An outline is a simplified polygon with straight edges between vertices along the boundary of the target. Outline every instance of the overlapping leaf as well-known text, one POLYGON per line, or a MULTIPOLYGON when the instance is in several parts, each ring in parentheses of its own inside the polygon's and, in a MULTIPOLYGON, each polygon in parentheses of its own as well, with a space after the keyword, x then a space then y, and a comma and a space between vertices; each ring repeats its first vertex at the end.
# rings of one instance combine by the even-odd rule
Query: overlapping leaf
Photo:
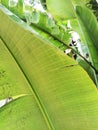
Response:
MULTIPOLYGON (((80 25, 80 27, 83 33, 85 40, 85 45, 86 43, 88 47, 90 52, 91 58, 92 63, 97 70, 98 70, 98 60, 97 56, 98 58, 98 54, 97 47, 98 47, 97 43, 98 39, 97 35, 98 31, 98 25, 95 17, 90 10, 85 7, 77 6, 77 13, 79 17, 79 20, 78 18, 80 25)), ((97 78, 97 74, 96 72, 96 76, 97 78)))
MULTIPOLYGON (((33 129, 38 130, 42 129, 47 130, 49 129, 54 130, 66 130, 64 129, 73 130, 84 130, 82 129, 90 130, 98 128, 98 117, 97 119, 98 111, 98 95, 95 86, 86 73, 76 62, 65 55, 60 51, 56 48, 50 45, 47 39, 40 36, 36 33, 36 30, 31 32, 27 28, 23 28, 21 24, 17 23, 14 21, 0 9, 0 35, 1 39, 0 43, 0 47, 2 47, 1 52, 5 54, 0 57, 2 63, 2 67, 6 62, 9 64, 4 66, 7 73, 10 73, 9 78, 13 77, 11 83, 15 84, 17 79, 19 88, 13 86, 13 90, 11 89, 9 90, 10 92, 9 96, 13 96, 19 93, 20 94, 26 93, 25 90, 28 90, 27 94, 31 94, 31 96, 27 96, 19 98, 13 101, 9 104, 0 109, 0 129, 9 130, 17 129, 22 130, 22 129, 27 130, 31 130, 33 129), (18 79, 18 74, 20 76, 18 79), (23 89, 25 91, 20 91, 23 89)), ((8 90, 8 86, 4 91, 6 94, 8 90)), ((1 95, 4 95, 3 91, 1 95)), ((1 89, 3 89, 2 86, 1 84, 1 89)))
MULTIPOLYGON (((95 17, 91 11, 86 7, 85 6, 86 3, 90 1, 89 0, 85 1, 81 2, 83 1, 79 1, 73 0, 68 2, 71 4, 69 4, 67 5, 67 9, 71 7, 69 6, 73 5, 74 8, 75 9, 70 11, 73 12, 74 15, 75 13, 76 19, 72 18, 74 17, 70 17, 70 19, 76 21, 72 24, 76 24, 72 26, 74 30, 78 32, 76 33, 79 33, 82 40, 82 44, 83 43, 88 46, 90 54, 90 60, 91 64, 95 67, 96 70, 98 70, 98 53, 96 48, 98 47, 97 40, 98 42, 97 38, 98 39, 97 35, 98 31, 98 25, 95 17), (81 5, 79 6, 77 5, 81 5), (82 5, 82 8, 81 6, 82 5)), ((97 73, 93 71, 94 75, 93 73, 93 80, 94 78, 97 85, 98 83, 97 73)), ((59 9, 54 10, 56 11, 60 11, 59 8, 59 6, 57 6, 55 7, 59 9)), ((50 1, 48 2, 51 2, 47 4, 49 5, 50 3, 50 5, 54 3, 50 1)), ((64 9, 63 5, 62 7, 62 11, 64 9)), ((53 16, 56 18, 56 15, 53 16)), ((67 2, 66 0, 65 0, 66 4, 67 2)), ((83 64, 82 66, 84 66, 83 64)))

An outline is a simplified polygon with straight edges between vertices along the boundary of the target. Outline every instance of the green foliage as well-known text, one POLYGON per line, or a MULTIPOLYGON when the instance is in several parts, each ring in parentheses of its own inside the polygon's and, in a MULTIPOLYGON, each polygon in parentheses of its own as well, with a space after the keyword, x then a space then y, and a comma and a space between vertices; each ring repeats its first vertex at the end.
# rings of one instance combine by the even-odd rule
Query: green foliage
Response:
MULTIPOLYGON (((66 25, 63 26, 65 27, 61 27, 57 22, 58 21, 55 21, 52 15, 48 12, 44 12, 38 11, 36 8, 36 10, 28 6, 29 7, 26 7, 28 11, 25 14, 25 11, 23 11, 23 4, 22 0, 19 1, 17 6, 12 8, 13 7, 9 7, 8 4, 7 0, 6 2, 3 0, 2 0, 2 4, 4 5, 10 10, 18 16, 24 20, 28 22, 27 23, 30 25, 31 23, 31 26, 37 27, 43 30, 56 38, 63 41, 64 42, 65 42, 64 44, 66 43, 69 44, 69 40, 70 36, 68 32, 69 32, 66 27, 66 25), (32 20, 34 19, 35 21, 32 20)), ((62 46, 61 44, 60 46, 62 46)), ((64 46, 66 45, 64 45, 62 45, 64 46)), ((62 47, 64 48, 66 47, 62 47)))
MULTIPOLYGON (((76 129, 80 130, 84 129, 91 130, 98 127, 97 113, 98 105, 98 96, 97 91, 93 83, 88 76, 84 71, 75 61, 71 59, 56 48, 50 45, 49 41, 46 39, 44 39, 37 34, 36 30, 31 33, 27 27, 23 28, 21 24, 18 21, 17 23, 4 13, 1 8, 0 13, 0 19, 2 16, 2 20, 0 23, 0 35, 2 40, 0 43, 3 49, 0 49, 4 52, 3 54, 7 55, 6 60, 2 55, 2 67, 5 62, 9 62, 14 65, 9 66, 6 64, 5 68, 6 72, 11 74, 9 78, 13 77, 12 81, 16 84, 16 79, 18 80, 18 85, 19 89, 15 86, 13 86, 13 92, 10 88, 10 95, 6 94, 5 96, 11 96, 23 94, 31 94, 31 96, 25 96, 17 99, 6 105, 0 109, 0 117, 1 115, 0 122, 1 122, 0 129, 10 130, 17 129, 21 130, 22 129, 26 130, 26 129, 30 130, 34 129, 38 130, 39 129, 48 129, 63 130, 68 129, 72 130, 76 129), (20 74, 21 78, 13 78, 20 74), (12 67, 16 70, 13 72, 12 67), (20 91, 21 88, 24 91, 20 91), (27 88, 28 92, 25 92, 27 88), (76 123, 78 119, 78 124, 76 123), (25 81, 20 80, 22 79, 25 81), (14 67, 15 64, 15 69, 14 67)), ((7 87, 4 91, 7 92, 7 87)), ((0 96, 2 97, 3 93, 0 96)), ((2 86, 1 87, 3 90, 2 86)))
POLYGON ((89 0, 72 0, 72 2, 76 5, 85 5, 91 1, 89 0))
MULTIPOLYGON (((88 65, 92 64, 94 67, 96 71, 94 72, 91 68, 89 65, 90 70, 86 69, 86 70, 94 80, 94 83, 95 81, 97 85, 98 83, 97 78, 98 68, 97 62, 98 64, 97 57, 98 55, 96 47, 97 47, 97 43, 98 39, 97 34, 97 29, 98 27, 97 22, 95 17, 90 10, 85 7, 86 3, 90 1, 78 1, 74 0, 72 1, 73 2, 69 1, 70 4, 67 5, 67 9, 70 8, 70 5, 73 5, 74 9, 75 7, 77 11, 78 10, 78 6, 76 5, 82 5, 80 13, 76 13, 75 10, 71 10, 75 15, 76 19, 75 19, 69 15, 69 16, 73 24, 73 31, 75 28, 75 31, 79 33, 82 40, 82 44, 83 43, 88 46, 90 54, 90 64, 87 65, 87 63, 83 61, 83 62, 84 63, 79 65, 82 65, 82 67, 87 68, 88 65), (73 23, 73 21, 74 21, 76 22, 73 23), (89 20, 89 25, 88 23, 89 20)), ((59 8, 61 8, 60 6, 61 6, 59 3, 57 7, 56 5, 57 11, 57 12, 59 11, 60 12, 59 8)), ((54 18, 56 18, 56 14, 55 13, 54 18)), ((82 61, 81 59, 79 62, 80 64, 82 61)), ((62 11, 64 8, 62 5, 62 11)), ((48 5, 49 7, 49 2, 48 5)), ((66 11, 65 14, 67 13, 66 11)))
MULTIPOLYGON (((97 70, 98 70, 98 63, 97 56, 98 58, 98 53, 97 48, 98 50, 98 43, 97 45, 98 39, 97 35, 98 31, 98 25, 95 17, 91 12, 90 10, 84 7, 78 6, 77 7, 77 13, 79 17, 80 25, 83 31, 85 38, 86 42, 84 42, 88 45, 90 53, 92 60, 92 62, 97 70), (89 20, 89 25, 88 23, 89 20)), ((96 75, 97 77, 97 73, 96 71, 96 75)))
POLYGON ((91 2, 87 3, 87 7, 90 8, 96 17, 98 21, 98 5, 96 1, 97 0, 91 0, 89 1, 91 2))
POLYGON ((15 7, 10 7, 9 4, 9 0, 1 0, 1 4, 2 2, 4 6, 5 6, 10 10, 21 18, 24 19, 23 5, 23 1, 22 0, 18 0, 18 5, 15 7), (17 9, 18 9, 18 10, 17 11, 17 9), (20 14, 20 12, 21 12, 21 13, 20 14))
MULTIPOLYGON (((11 97, 13 98, 13 101, 0 108, 0 129, 3 130, 23 130, 33 130, 72 130, 90 130, 98 128, 98 95, 96 87, 85 71, 81 68, 77 62, 66 55, 60 50, 56 47, 64 46, 67 36, 63 39, 61 39, 63 31, 67 32, 64 34, 67 35, 68 31, 62 30, 66 28, 61 27, 66 24, 61 24, 61 21, 55 24, 52 28, 47 27, 47 16, 44 12, 40 16, 39 22, 37 24, 33 24, 29 26, 19 18, 19 17, 24 19, 24 13, 19 10, 23 10, 22 6, 18 6, 22 9, 18 10, 18 7, 11 9, 18 17, 11 13, 7 10, 1 5, 0 6, 0 64, 0 99, 11 97)), ((81 34, 84 43, 88 45, 91 56, 90 58, 96 58, 92 60, 95 67, 98 68, 97 61, 97 44, 94 42, 97 41, 97 37, 96 33, 97 31, 97 27, 92 38, 92 33, 90 32, 90 28, 92 29, 97 26, 96 20, 92 14, 88 9, 83 6, 76 6, 76 13, 73 9, 66 13, 66 17, 63 12, 61 17, 59 14, 65 10, 67 11, 69 7, 72 7, 73 3, 70 1, 63 1, 62 4, 59 0, 57 6, 54 10, 54 18, 59 19, 64 18, 71 18, 74 24, 75 20, 76 21, 74 28, 81 34), (57 10, 58 6, 62 7, 62 11, 57 10), (91 23, 88 26, 86 19, 91 23), (62 5, 66 2, 66 8, 62 5), (75 14, 76 19, 74 19, 73 14, 75 14), (91 26, 93 22, 95 25, 91 26), (77 29, 76 25, 79 25, 77 29), (55 15, 59 12, 57 16, 55 15), (87 18, 86 12, 88 14, 87 18), (93 47, 96 46, 96 48, 93 47)), ((86 70, 90 67, 88 63, 85 67, 85 65, 81 59, 80 63, 86 70)), ((48 8, 53 6, 51 1, 48 1, 48 8)), ((51 18, 48 24, 51 25, 51 18)), ((95 76, 97 79, 97 75, 94 71, 95 76)), ((2 2, 7 2, 6 0, 2 2)), ((63 21, 65 23, 67 22, 63 21)))
MULTIPOLYGON (((70 29, 68 30, 67 28, 65 20, 62 21, 64 21, 65 23, 63 24, 62 22, 58 22, 53 19, 59 19, 57 18, 58 16, 60 21, 61 20, 61 16, 55 14, 54 13, 52 17, 52 15, 45 11, 43 12, 39 11, 28 5, 25 5, 24 7, 23 1, 20 0, 17 5, 16 7, 11 7, 9 6, 7 1, 2 0, 2 3, 8 8, 16 14, 21 18, 26 19, 27 23, 33 27, 35 28, 36 27, 44 31, 50 35, 50 37, 53 36, 55 40, 56 38, 56 42, 53 42, 54 44, 55 45, 60 48, 60 49, 64 51, 67 47, 68 48, 70 41, 70 37, 69 33, 70 29), (61 42, 61 46, 60 44, 61 42), (53 17, 54 15, 54 18, 53 17)), ((85 31, 82 25, 81 25, 81 21, 79 21, 75 11, 73 10, 73 6, 75 9, 75 5, 77 7, 78 3, 79 4, 85 5, 87 1, 81 2, 83 1, 77 1, 73 0, 72 2, 70 1, 66 1, 67 3, 68 8, 66 8, 66 18, 65 18, 64 14, 62 14, 62 18, 66 19, 68 16, 71 20, 71 21, 75 21, 73 24, 74 25, 76 21, 76 26, 74 26, 73 27, 72 31, 73 29, 74 31, 74 27, 75 27, 76 31, 80 34, 82 41, 85 45, 90 46, 87 41, 89 38, 86 37, 88 36, 84 36, 83 31, 85 31), (70 16, 71 13, 68 13, 68 11, 71 6, 72 11, 71 9, 70 11, 74 14, 74 18, 71 14, 70 16), (77 25, 78 27, 77 29, 76 27, 77 25), (76 20, 75 18, 76 16, 76 20)), ((79 55, 78 58, 80 60, 77 60, 78 62, 87 72, 96 84, 97 86, 97 76, 98 70, 96 65, 97 65, 95 60, 93 60, 97 53, 93 54, 92 50, 89 46, 88 48, 90 49, 86 52, 90 55, 89 62, 82 53, 82 56, 80 52, 80 55, 77 51, 73 50, 73 51, 79 55), (90 54, 88 53, 90 50, 90 54), (89 69, 85 69, 88 68, 89 65, 89 69), (82 63, 82 64, 79 63, 83 62, 82 63), (84 61, 85 59, 85 63, 84 61)), ((65 9, 62 3, 60 4, 57 5, 59 6, 56 6, 55 12, 59 14, 61 10, 58 9, 61 8, 62 8, 62 12, 65 9)), ((94 22, 96 20, 95 18, 90 11, 87 10, 87 8, 85 8, 91 17, 91 18, 94 22)), ((48 6, 48 8, 52 6, 53 2, 49 1, 47 8, 48 6)), ((81 49, 84 53, 83 47, 81 47, 81 49)), ((84 25, 86 20, 84 21, 82 21, 84 25)), ((93 36, 95 37, 96 40, 97 38, 97 36, 93 36)), ((93 50, 95 50, 95 47, 92 45, 94 49, 93 50)), ((89 25, 89 29, 90 27, 92 25, 89 25)), ((91 45, 92 43, 94 41, 91 41, 91 45)), ((94 35, 96 35, 96 30, 95 33, 94 35)), ((96 21, 95 24, 96 26, 96 21)), ((54 2, 56 2, 55 0, 54 2)), ((89 31, 88 33, 90 33, 89 31)), ((84 18, 85 20, 85 17, 84 18)), ((92 21, 91 22, 92 24, 92 21)))
POLYGON ((73 14, 74 10, 73 6, 70 0, 62 0, 62 3, 61 0, 56 1, 58 0, 48 0, 46 1, 47 5, 47 8, 55 18, 61 20, 59 19, 63 20, 73 18, 75 18, 75 14, 74 13, 73 14))

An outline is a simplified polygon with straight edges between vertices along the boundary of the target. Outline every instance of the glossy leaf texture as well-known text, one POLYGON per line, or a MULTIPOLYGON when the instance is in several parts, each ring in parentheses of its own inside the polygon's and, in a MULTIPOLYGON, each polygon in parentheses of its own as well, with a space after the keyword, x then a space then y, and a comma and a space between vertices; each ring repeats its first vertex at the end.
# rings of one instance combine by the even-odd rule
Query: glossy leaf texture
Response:
MULTIPOLYGON (((25 23, 21 23, 12 19, 1 7, 0 10, 0 39, 1 37, 0 44, 0 60, 1 66, 5 71, 8 77, 8 80, 12 87, 6 86, 4 90, 0 79, 0 87, 2 91, 0 95, 1 99, 11 96, 13 97, 17 95, 26 94, 28 95, 22 96, 14 100, 0 109, 0 129, 9 130, 23 130, 33 130, 31 129, 38 130, 77 130, 84 130, 82 129, 90 130, 98 128, 98 93, 96 87, 87 74, 76 62, 67 56, 51 44, 50 45, 50 41, 36 32, 36 30, 29 29, 29 27, 25 26, 24 27, 25 23)), ((4 83, 7 81, 6 77, 3 77, 4 83)))

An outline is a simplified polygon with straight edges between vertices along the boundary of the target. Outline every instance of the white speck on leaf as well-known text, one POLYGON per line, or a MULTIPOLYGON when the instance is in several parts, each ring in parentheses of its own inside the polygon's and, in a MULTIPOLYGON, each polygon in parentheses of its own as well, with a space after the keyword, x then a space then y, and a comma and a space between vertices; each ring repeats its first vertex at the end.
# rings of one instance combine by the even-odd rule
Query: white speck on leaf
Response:
POLYGON ((8 97, 8 98, 0 100, 0 109, 2 107, 13 100, 13 98, 12 97, 8 97))

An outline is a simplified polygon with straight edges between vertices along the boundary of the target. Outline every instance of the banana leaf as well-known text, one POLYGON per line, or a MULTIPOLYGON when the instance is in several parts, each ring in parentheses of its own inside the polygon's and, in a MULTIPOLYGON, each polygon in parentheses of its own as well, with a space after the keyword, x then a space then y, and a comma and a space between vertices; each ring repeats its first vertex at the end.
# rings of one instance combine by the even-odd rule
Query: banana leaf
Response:
POLYGON ((0 10, 0 54, 0 67, 3 71, 3 78, 0 72, 0 90, 1 88, 0 100, 8 97, 12 97, 13 99, 11 102, 0 108, 0 129, 3 130, 23 130, 50 130, 81 130, 85 129, 87 130, 98 129, 98 93, 96 87, 85 71, 73 60, 59 50, 55 47, 44 37, 40 35, 34 30, 30 31, 29 27, 24 26, 26 23, 21 24, 17 21, 13 20, 1 7, 0 10), (4 83, 10 83, 7 85, 4 83))
MULTIPOLYGON (((90 10, 83 6, 77 6, 76 10, 77 12, 78 17, 79 19, 78 18, 80 25, 80 26, 82 30, 83 34, 85 38, 85 44, 87 44, 87 46, 88 46, 91 57, 91 61, 95 68, 98 70, 98 57, 97 59, 98 55, 98 50, 97 52, 98 46, 97 42, 98 40, 97 34, 98 32, 98 25, 97 21, 95 17, 90 10)), ((98 72, 94 72, 97 74, 95 74, 97 79, 97 81, 96 81, 98 85, 98 72)))
POLYGON ((47 5, 47 8, 56 19, 61 19, 62 20, 66 19, 75 18, 75 15, 73 6, 71 2, 71 0, 61 0, 63 1, 59 0, 57 1, 55 0, 51 1, 53 0, 48 0, 46 1, 47 5))
MULTIPOLYGON (((98 29, 98 24, 96 18, 92 12, 91 10, 90 10, 85 6, 87 2, 90 2, 88 1, 82 1, 84 2, 80 1, 73 0, 68 2, 70 3, 67 6, 66 11, 69 8, 70 9, 70 6, 73 5, 74 10, 70 10, 73 12, 74 15, 75 13, 75 18, 71 17, 70 18, 72 24, 73 30, 74 30, 80 35, 82 43, 86 45, 88 47, 89 51, 90 61, 89 63, 95 68, 95 71, 91 70, 93 74, 89 75, 92 77, 91 75, 93 75, 93 78, 96 83, 96 84, 98 88, 98 57, 97 59, 98 55, 98 50, 97 52, 98 46, 97 42, 98 40, 98 35, 97 37, 98 29)), ((56 5, 56 10, 54 11, 60 11, 59 9, 60 5, 60 3, 57 7, 56 5)), ((53 3, 49 0, 48 6, 49 6, 53 3)), ((54 19, 55 18, 58 16, 54 15, 54 19)), ((63 5, 62 7, 62 11, 64 9, 63 5)), ((85 69, 89 72, 87 73, 90 73, 87 69, 85 69)), ((87 64, 83 65, 82 66, 87 66, 85 65, 87 64)), ((88 68, 86 67, 83 69, 88 68)), ((67 2, 66 0, 64 1, 67 2)), ((65 19, 66 20, 67 16, 65 19)), ((60 16, 59 17, 60 19, 60 16)))

